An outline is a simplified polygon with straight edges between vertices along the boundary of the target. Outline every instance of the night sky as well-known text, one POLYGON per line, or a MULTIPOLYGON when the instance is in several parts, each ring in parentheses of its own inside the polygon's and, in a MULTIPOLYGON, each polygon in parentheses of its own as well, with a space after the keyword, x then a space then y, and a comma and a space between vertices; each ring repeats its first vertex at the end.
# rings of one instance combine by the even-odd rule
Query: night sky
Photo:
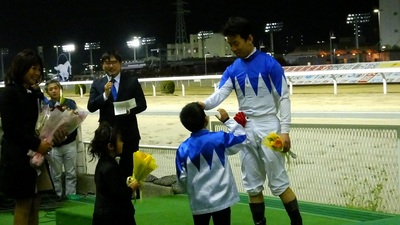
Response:
MULTIPOLYGON (((119 50, 124 58, 133 58, 132 50, 127 48, 126 42, 134 36, 149 37, 156 37, 157 43, 152 48, 166 48, 166 44, 175 42, 176 12, 175 0, 134 0, 126 1, 120 0, 104 1, 74 0, 70 1, 48 0, 29 1, 13 0, 2 0, 0 4, 0 48, 9 48, 9 54, 4 56, 5 68, 9 66, 10 61, 17 52, 25 48, 36 48, 36 46, 43 46, 45 64, 55 65, 56 55, 53 45, 61 45, 69 43, 75 43, 77 50, 71 54, 73 63, 83 63, 89 61, 89 52, 83 50, 85 42, 101 42, 101 49, 93 51, 95 63, 103 51, 111 48, 119 50)), ((347 13, 371 13, 371 22, 362 26, 362 30, 367 38, 367 42, 373 43, 378 40, 378 28, 377 15, 373 13, 373 9, 378 8, 379 0, 334 0, 330 1, 322 0, 281 0, 277 1, 257 0, 224 1, 220 0, 186 0, 185 8, 188 12, 185 16, 186 31, 188 35, 204 30, 220 31, 223 24, 230 16, 243 16, 253 21, 256 29, 256 38, 268 45, 270 35, 264 32, 265 23, 272 22, 283 22, 284 26, 281 32, 274 34, 274 41, 275 49, 282 49, 285 42, 285 37, 292 36, 297 41, 302 34, 305 44, 314 44, 320 40, 329 41, 329 31, 333 30, 337 37, 353 36, 353 26, 346 24, 347 13)))

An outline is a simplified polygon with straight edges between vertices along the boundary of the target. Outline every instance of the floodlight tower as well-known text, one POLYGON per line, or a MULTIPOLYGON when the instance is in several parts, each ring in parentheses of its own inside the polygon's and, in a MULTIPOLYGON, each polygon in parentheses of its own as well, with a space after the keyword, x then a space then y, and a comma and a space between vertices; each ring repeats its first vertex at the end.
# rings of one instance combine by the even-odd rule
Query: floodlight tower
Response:
POLYGON ((93 75, 93 67, 94 67, 93 63, 93 59, 92 50, 97 49, 101 48, 100 47, 100 42, 91 42, 89 43, 85 43, 84 50, 89 50, 90 52, 90 63, 89 67, 91 71, 91 75, 93 75))
POLYGON ((56 67, 58 64, 59 50, 60 47, 63 47, 59 45, 54 45, 53 47, 56 51, 56 67))
POLYGON ((265 27, 265 31, 266 33, 270 33, 271 52, 272 57, 274 55, 274 51, 273 34, 274 32, 278 32, 282 30, 283 26, 283 22, 275 22, 273 23, 267 23, 265 27))
POLYGON ((175 42, 176 56, 178 60, 179 58, 179 46, 182 45, 182 53, 185 54, 185 43, 188 43, 187 37, 186 30, 184 15, 185 13, 189 13, 190 11, 184 9, 184 4, 188 4, 182 0, 176 0, 176 25, 175 42))
POLYGON ((205 66, 204 64, 205 68, 205 75, 207 75, 207 56, 210 56, 212 54, 204 54, 204 62, 205 66))
POLYGON ((146 61, 148 58, 148 45, 154 44, 156 40, 156 38, 154 37, 145 37, 141 39, 141 45, 145 46, 146 56, 146 61))
MULTIPOLYGON (((370 21, 370 13, 361 13, 357 14, 348 14, 347 19, 347 24, 353 24, 354 26, 355 34, 355 46, 358 52, 359 46, 359 41, 358 39, 360 31, 359 28, 359 24, 362 23, 366 23, 370 21)), ((357 51, 357 62, 359 62, 359 54, 357 51)))
POLYGON ((198 39, 202 40, 201 41, 202 47, 202 53, 201 55, 205 57, 205 55, 208 53, 204 50, 206 50, 205 39, 211 38, 212 34, 213 36, 213 31, 200 31, 198 34, 198 39))
POLYGON ((332 52, 332 40, 335 39, 336 39, 336 37, 332 31, 329 32, 330 49, 330 54, 331 64, 334 64, 334 56, 335 54, 333 50, 332 52))
POLYGON ((374 9, 374 11, 372 12, 377 13, 378 17, 378 25, 379 41, 379 51, 381 48, 381 44, 382 46, 381 41, 381 13, 382 9, 374 9))
POLYGON ((140 39, 141 41, 141 37, 134 36, 132 40, 128 41, 127 40, 127 44, 129 48, 133 48, 134 52, 134 60, 136 63, 136 47, 137 49, 140 45, 141 43, 140 39))
POLYGON ((71 56, 71 52, 74 52, 75 50, 75 45, 73 44, 66 44, 68 45, 63 45, 62 48, 63 52, 68 52, 69 59, 68 60, 71 65, 69 68, 70 69, 69 73, 70 71, 69 75, 72 75, 72 65, 71 56))

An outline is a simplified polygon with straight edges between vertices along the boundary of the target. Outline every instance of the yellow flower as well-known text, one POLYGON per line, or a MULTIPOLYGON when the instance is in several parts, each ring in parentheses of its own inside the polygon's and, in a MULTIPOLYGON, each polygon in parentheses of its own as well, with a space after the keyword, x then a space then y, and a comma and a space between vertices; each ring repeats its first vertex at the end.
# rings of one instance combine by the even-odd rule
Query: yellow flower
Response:
POLYGON ((290 157, 295 158, 298 156, 290 150, 287 152, 283 152, 284 148, 284 144, 280 136, 277 134, 273 132, 270 132, 268 136, 267 136, 263 139, 262 144, 272 150, 275 151, 281 152, 285 157, 289 166, 290 166, 290 157))
MULTIPOLYGON (((133 153, 133 161, 134 165, 133 172, 132 176, 126 178, 126 184, 129 186, 130 183, 134 181, 141 183, 145 181, 148 175, 158 167, 155 160, 152 155, 143 152, 139 150, 133 153)), ((139 195, 143 196, 142 194, 139 195)), ((140 202, 142 199, 141 197, 140 202)))
POLYGON ((144 182, 148 175, 157 168, 156 162, 152 155, 143 152, 139 150, 135 152, 134 151, 133 156, 134 166, 133 175, 132 177, 139 182, 144 182))
POLYGON ((273 132, 270 132, 270 134, 264 138, 263 143, 262 141, 263 145, 264 145, 272 150, 276 151, 283 152, 283 147, 284 145, 280 136, 277 134, 273 132))

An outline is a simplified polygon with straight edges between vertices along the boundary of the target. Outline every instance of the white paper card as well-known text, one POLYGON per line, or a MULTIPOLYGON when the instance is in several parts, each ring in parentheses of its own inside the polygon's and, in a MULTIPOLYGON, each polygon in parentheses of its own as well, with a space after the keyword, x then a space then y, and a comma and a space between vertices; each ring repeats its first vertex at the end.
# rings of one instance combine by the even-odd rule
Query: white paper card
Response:
POLYGON ((115 115, 120 115, 127 114, 129 110, 136 107, 136 102, 135 98, 134 98, 124 101, 113 102, 114 106, 114 111, 115 115))

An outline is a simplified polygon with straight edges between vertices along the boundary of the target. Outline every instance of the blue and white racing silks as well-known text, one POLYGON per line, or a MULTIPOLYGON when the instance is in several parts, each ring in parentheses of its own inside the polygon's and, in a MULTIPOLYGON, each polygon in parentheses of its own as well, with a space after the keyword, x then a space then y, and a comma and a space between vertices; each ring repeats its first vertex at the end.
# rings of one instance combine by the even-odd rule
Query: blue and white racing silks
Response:
POLYGON ((219 89, 204 101, 206 110, 212 109, 216 107, 229 96, 233 89, 235 90, 237 97, 240 111, 244 112, 247 117, 256 117, 272 115, 277 115, 280 117, 281 133, 289 133, 291 120, 289 92, 287 83, 283 68, 274 58, 267 54, 260 51, 255 50, 248 58, 244 59, 239 58, 235 60, 233 64, 228 67, 223 74, 219 85, 219 89))
POLYGON ((239 201, 238 191, 228 159, 228 155, 235 154, 240 151, 247 142, 245 132, 242 126, 236 123, 232 118, 225 122, 231 132, 211 132, 205 129, 192 133, 190 137, 181 144, 177 150, 176 155, 176 170, 178 181, 181 187, 187 192, 192 213, 194 215, 209 213, 219 211, 228 207, 239 201))

